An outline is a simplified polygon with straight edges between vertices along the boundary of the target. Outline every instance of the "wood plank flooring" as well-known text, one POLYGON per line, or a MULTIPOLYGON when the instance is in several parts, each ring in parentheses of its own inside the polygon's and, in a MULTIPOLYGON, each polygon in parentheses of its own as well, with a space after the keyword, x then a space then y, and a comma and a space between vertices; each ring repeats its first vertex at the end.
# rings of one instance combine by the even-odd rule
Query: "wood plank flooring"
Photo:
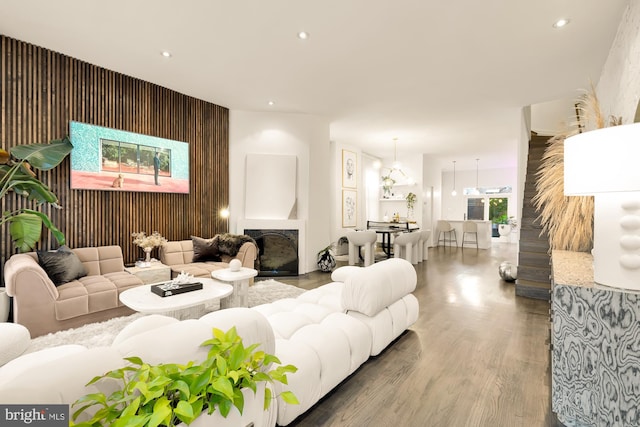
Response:
MULTIPOLYGON (((550 409, 550 356, 547 342, 549 335, 548 302, 516 297, 514 285, 500 280, 497 267, 505 260, 517 265, 517 244, 495 243, 490 250, 450 248, 430 248, 428 261, 416 265, 418 284, 415 293, 420 302, 420 316, 418 321, 377 357, 373 357, 305 414, 289 425, 298 427, 315 426, 445 426, 449 427, 466 426, 517 427, 560 426, 550 409)), ((314 272, 299 278, 277 279, 309 290, 331 280, 328 273, 314 272)))

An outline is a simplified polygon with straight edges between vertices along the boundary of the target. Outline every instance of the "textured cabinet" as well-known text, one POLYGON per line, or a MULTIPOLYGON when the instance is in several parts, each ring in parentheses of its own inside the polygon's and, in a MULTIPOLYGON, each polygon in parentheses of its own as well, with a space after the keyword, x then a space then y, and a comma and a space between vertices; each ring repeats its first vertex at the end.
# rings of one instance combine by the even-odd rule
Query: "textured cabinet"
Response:
POLYGON ((592 259, 590 254, 554 250, 552 258, 552 352, 551 356, 552 372, 552 409, 557 415, 559 420, 568 426, 640 426, 640 293, 602 286, 593 283, 592 259))

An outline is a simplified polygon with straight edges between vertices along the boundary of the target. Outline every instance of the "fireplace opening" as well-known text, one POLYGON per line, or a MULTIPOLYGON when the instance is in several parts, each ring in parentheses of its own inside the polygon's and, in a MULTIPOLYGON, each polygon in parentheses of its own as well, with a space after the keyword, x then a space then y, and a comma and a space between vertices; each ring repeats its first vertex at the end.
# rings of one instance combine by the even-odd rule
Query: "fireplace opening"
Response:
POLYGON ((259 251, 260 269, 257 276, 269 277, 280 276, 296 276, 299 274, 298 243, 298 230, 262 229, 245 229, 244 233, 254 239, 258 245, 259 251))

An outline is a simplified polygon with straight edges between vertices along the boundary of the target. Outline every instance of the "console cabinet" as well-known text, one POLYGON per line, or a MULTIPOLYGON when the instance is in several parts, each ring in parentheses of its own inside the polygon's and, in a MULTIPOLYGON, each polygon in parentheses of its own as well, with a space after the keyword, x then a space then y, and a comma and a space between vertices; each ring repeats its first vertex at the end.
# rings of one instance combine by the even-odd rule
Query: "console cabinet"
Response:
POLYGON ((552 338, 551 368, 552 372, 552 408, 561 422, 567 426, 640 426, 640 293, 602 286, 593 282, 592 256, 587 253, 554 251, 552 255, 552 338))

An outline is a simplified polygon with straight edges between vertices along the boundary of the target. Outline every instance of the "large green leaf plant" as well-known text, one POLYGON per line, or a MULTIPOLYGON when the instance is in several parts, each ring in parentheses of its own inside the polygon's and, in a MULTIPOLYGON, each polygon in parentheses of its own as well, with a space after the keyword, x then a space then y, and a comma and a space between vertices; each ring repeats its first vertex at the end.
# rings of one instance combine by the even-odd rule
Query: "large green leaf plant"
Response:
MULTIPOLYGON (((34 170, 48 171, 58 166, 71 151, 73 147, 68 137, 45 144, 33 144, 16 146, 7 151, 0 147, 0 199, 4 198, 9 192, 14 192, 33 202, 38 206, 46 204, 59 208, 57 196, 43 183, 38 179, 34 170)), ((61 246, 65 241, 65 236, 52 222, 46 214, 35 209, 23 208, 18 208, 11 211, 3 211, 0 221, 0 225, 9 224, 9 230, 14 246, 22 252, 26 252, 32 250, 40 239, 43 225, 51 232, 61 246)))
MULTIPOLYGON (((170 363, 155 365, 149 365, 137 357, 124 358, 131 364, 92 379, 87 385, 108 379, 114 379, 122 385, 110 394, 94 393, 81 397, 71 406, 75 408, 70 425, 78 427, 110 426, 115 427, 154 427, 161 426, 172 427, 181 423, 190 424, 203 413, 211 414, 216 411, 226 418, 234 405, 242 415, 244 408, 243 389, 250 389, 255 393, 259 382, 280 382, 287 385, 287 373, 296 373, 297 369, 294 365, 281 365, 278 358, 257 349, 260 344, 255 344, 245 347, 233 326, 228 332, 213 328, 213 338, 203 342, 201 346, 210 346, 207 359, 200 363, 190 362, 184 365, 170 363), (94 412, 87 421, 78 421, 79 416, 87 411, 94 412), (279 366, 271 369, 272 364, 279 366)), ((279 395, 288 404, 299 404, 293 392, 284 391, 279 395)), ((264 410, 268 408, 273 398, 270 387, 265 387, 264 410)))

